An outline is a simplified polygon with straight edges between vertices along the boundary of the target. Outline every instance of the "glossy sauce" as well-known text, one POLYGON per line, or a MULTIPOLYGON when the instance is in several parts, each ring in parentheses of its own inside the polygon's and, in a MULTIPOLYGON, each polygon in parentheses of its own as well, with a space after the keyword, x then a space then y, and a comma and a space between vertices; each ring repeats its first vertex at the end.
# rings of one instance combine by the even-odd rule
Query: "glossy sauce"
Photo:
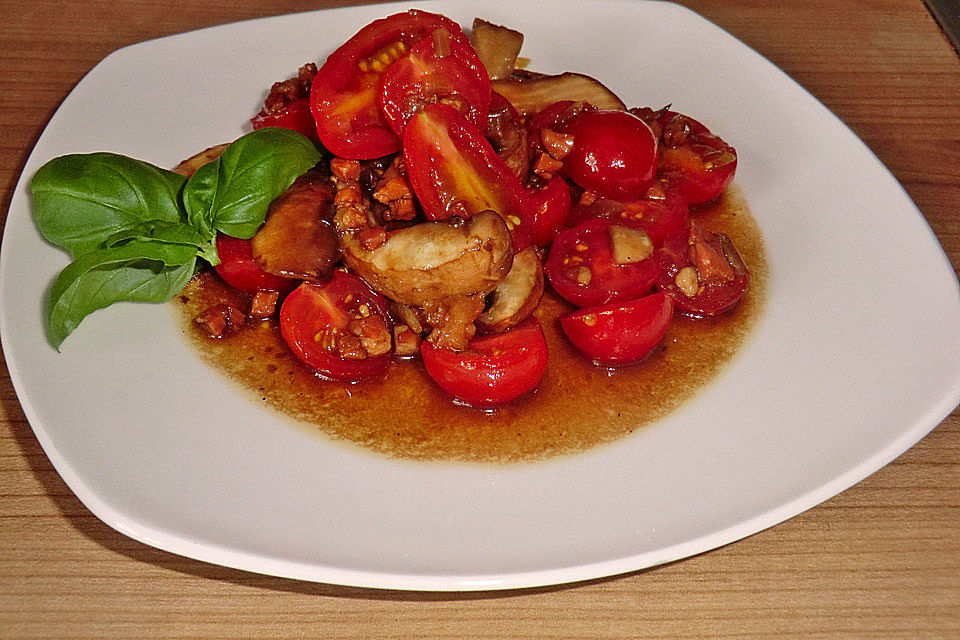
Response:
POLYGON ((551 350, 548 369, 536 391, 490 413, 456 404, 431 382, 417 359, 397 361, 382 378, 349 384, 321 380, 297 360, 283 342, 276 321, 269 321, 219 340, 208 338, 192 320, 216 302, 227 301, 245 309, 248 303, 210 271, 199 274, 175 300, 184 329, 205 360, 282 413, 332 438, 391 456, 427 460, 454 460, 501 463, 532 460, 578 452, 622 437, 669 413, 711 381, 738 350, 762 313, 767 267, 758 227, 734 189, 716 203, 696 213, 694 218, 709 230, 727 232, 750 269, 751 285, 742 302, 728 315, 711 321, 676 318, 659 348, 641 363, 611 370, 591 364, 569 345, 558 326, 557 317, 571 308, 548 289, 537 313, 551 350))

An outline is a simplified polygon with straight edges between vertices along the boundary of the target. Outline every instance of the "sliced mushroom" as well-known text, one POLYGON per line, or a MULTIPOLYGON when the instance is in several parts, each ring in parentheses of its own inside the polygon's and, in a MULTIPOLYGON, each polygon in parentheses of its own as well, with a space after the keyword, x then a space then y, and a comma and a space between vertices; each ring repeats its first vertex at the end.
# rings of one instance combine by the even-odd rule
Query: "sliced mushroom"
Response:
POLYGON ((209 148, 181 162, 174 167, 173 171, 189 178, 201 167, 215 160, 220 157, 230 143, 223 143, 209 148))
POLYGON ((254 259, 263 270, 280 276, 313 280, 324 280, 329 278, 333 269, 340 260, 340 252, 336 232, 332 225, 334 187, 326 170, 315 168, 300 176, 287 190, 271 203, 265 223, 252 239, 252 248, 254 259))
POLYGON ((423 309, 427 320, 431 327, 431 332, 426 339, 436 346, 456 350, 464 350, 476 333, 477 329, 475 322, 483 310, 484 306, 484 295, 480 294, 472 295, 458 295, 431 301, 425 303, 423 309))
POLYGON ((510 75, 514 68, 523 43, 524 36, 520 32, 488 22, 479 18, 475 18, 472 25, 471 42, 492 81, 510 75))
POLYGON ((477 326, 483 333, 494 333, 501 332, 519 323, 531 315, 538 306, 544 290, 544 279, 541 261, 533 247, 528 247, 515 255, 511 269, 507 275, 497 286, 489 296, 489 308, 477 318, 477 326))
POLYGON ((568 72, 557 75, 526 74, 517 72, 508 77, 492 82, 492 88, 509 100, 522 116, 529 116, 558 101, 570 100, 575 102, 584 101, 599 109, 625 110, 626 106, 615 94, 596 79, 582 74, 568 72))
POLYGON ((489 293, 509 271, 513 254, 511 236, 503 219, 493 211, 483 211, 464 222, 440 221, 424 223, 390 233, 383 244, 372 250, 363 247, 356 233, 344 233, 340 238, 346 264, 375 290, 400 303, 419 306, 445 297, 489 293))

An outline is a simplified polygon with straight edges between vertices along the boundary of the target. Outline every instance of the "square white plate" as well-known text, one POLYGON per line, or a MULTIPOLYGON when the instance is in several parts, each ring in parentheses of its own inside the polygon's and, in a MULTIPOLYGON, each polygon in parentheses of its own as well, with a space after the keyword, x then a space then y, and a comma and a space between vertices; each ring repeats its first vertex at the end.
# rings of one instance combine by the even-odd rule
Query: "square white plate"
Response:
POLYGON ((924 219, 886 169, 848 129, 791 79, 730 35, 686 9, 671 4, 607 0, 422 2, 417 6, 448 15, 467 27, 475 15, 522 30, 533 68, 544 72, 577 71, 598 77, 631 105, 673 105, 703 121, 739 149, 738 183, 764 235, 770 268, 767 309, 751 339, 718 379, 671 416, 620 441, 578 455, 509 466, 418 463, 381 457, 297 429, 203 364, 179 332, 170 307, 126 303, 92 315, 57 354, 44 339, 41 311, 44 292, 68 259, 42 241, 31 220, 27 182, 40 165, 59 154, 108 150, 169 166, 205 147, 240 136, 272 82, 290 75, 305 61, 322 59, 364 24, 408 5, 365 6, 242 22, 142 43, 114 52, 92 70, 64 101, 35 147, 12 201, 0 259, 0 334, 14 385, 38 440, 65 481, 90 510, 112 527, 147 544, 221 565, 307 580, 375 587, 444 590, 512 588, 579 580, 639 569, 714 548, 780 522, 842 491, 899 455, 934 427, 960 402, 960 295, 955 275, 924 219))

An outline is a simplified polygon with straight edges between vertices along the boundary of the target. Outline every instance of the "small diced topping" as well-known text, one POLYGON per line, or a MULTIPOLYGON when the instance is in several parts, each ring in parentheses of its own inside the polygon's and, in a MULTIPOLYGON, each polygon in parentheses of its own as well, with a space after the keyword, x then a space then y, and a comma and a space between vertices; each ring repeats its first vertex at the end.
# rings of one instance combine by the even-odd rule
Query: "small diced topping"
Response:
POLYGON ((697 293, 699 289, 699 284, 696 270, 692 267, 688 266, 680 270, 675 277, 675 283, 687 297, 694 297, 697 293))
POLYGON ((240 310, 228 304, 220 303, 211 307, 195 318, 195 322, 202 327, 213 338, 221 338, 241 327, 245 324, 246 318, 240 310))
POLYGON ((250 318, 257 320, 264 320, 274 315, 279 296, 278 291, 258 291, 253 294, 251 301, 250 318))
POLYGON ((612 260, 614 264, 629 264, 636 263, 648 258, 654 252, 654 246, 647 233, 641 230, 619 225, 610 225, 609 231, 612 260))

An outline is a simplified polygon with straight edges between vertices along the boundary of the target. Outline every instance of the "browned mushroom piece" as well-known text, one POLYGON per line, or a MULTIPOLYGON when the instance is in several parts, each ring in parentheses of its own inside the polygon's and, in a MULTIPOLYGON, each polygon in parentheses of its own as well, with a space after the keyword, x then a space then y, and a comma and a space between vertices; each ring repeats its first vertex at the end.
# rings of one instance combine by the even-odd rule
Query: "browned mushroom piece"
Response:
POLYGON ((513 255, 511 235, 503 219, 493 211, 483 211, 466 221, 451 220, 427 222, 390 233, 384 243, 371 250, 364 248, 359 233, 345 232, 340 237, 345 263, 374 289, 391 299, 403 304, 419 306, 453 296, 487 295, 509 271, 513 255))
POLYGON ((314 168, 302 175, 282 194, 271 203, 265 223, 252 239, 251 247, 255 261, 265 271, 280 276, 313 280, 327 280, 340 259, 340 251, 336 233, 332 224, 334 188, 325 169, 314 168))
POLYGON ((173 171, 188 178, 192 176, 199 168, 215 160, 221 156, 230 143, 223 143, 209 148, 181 162, 173 168, 173 171))
POLYGON ((530 164, 527 129, 523 124, 514 118, 513 110, 508 103, 494 101, 491 106, 484 134, 492 144, 498 155, 523 184, 526 180, 529 172, 530 164))
POLYGON ((490 294, 486 311, 477 318, 476 324, 480 331, 486 333, 498 333, 514 326, 533 314, 540 302, 544 289, 544 281, 542 265, 539 257, 533 247, 528 247, 515 255, 511 270, 490 294))
POLYGON ((515 72, 511 76, 492 82, 492 88, 510 101, 521 116, 530 116, 556 102, 568 100, 576 102, 584 101, 600 109, 626 110, 626 106, 613 92, 596 79, 582 74, 568 72, 557 75, 546 75, 515 72))
POLYGON ((515 30, 488 22, 479 18, 475 18, 472 25, 471 42, 492 81, 497 79, 509 76, 514 69, 524 40, 523 34, 515 30))

